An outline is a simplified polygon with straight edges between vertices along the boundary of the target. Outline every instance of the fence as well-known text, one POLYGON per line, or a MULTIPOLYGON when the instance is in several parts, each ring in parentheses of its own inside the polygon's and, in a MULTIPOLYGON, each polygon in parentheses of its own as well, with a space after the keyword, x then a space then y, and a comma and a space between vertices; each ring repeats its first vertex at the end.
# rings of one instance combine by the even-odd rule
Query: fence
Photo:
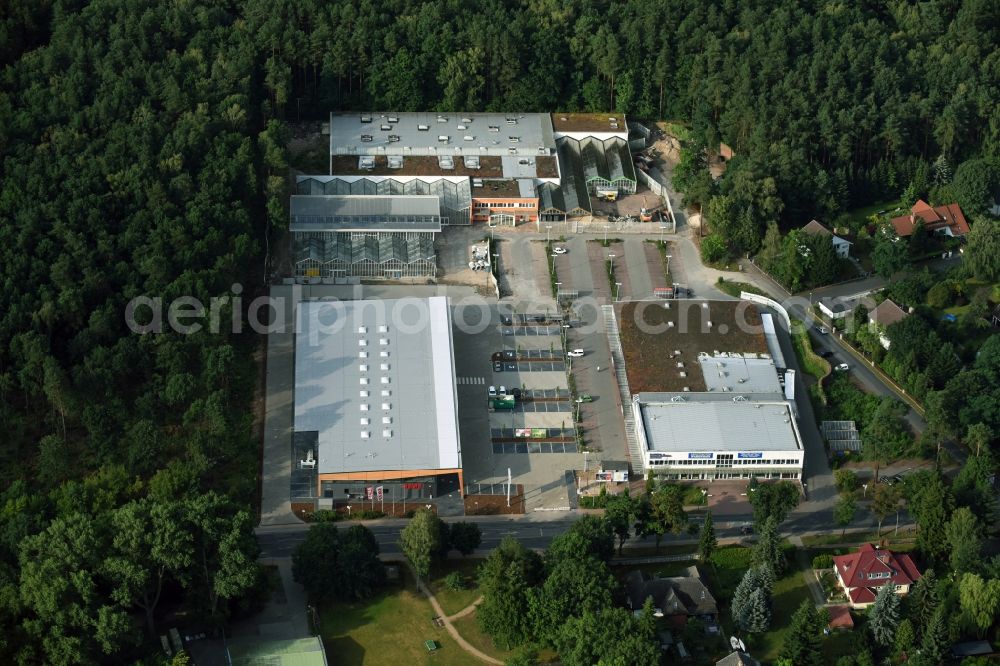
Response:
POLYGON ((740 292, 741 299, 746 300, 772 308, 782 316, 788 330, 791 330, 791 324, 789 316, 784 307, 774 300, 763 296, 746 292, 740 292))

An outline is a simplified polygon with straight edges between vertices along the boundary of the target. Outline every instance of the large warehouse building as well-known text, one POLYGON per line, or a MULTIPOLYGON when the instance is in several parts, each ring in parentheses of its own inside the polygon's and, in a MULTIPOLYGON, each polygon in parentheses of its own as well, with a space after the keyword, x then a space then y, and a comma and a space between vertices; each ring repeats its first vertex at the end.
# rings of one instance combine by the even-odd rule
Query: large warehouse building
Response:
POLYGON ((316 452, 317 490, 320 498, 348 499, 363 496, 369 487, 380 486, 387 498, 415 500, 462 492, 462 473, 451 318, 447 297, 299 303, 295 356, 294 435, 301 448, 316 452))
POLYGON ((633 465, 674 480, 759 479, 801 479, 804 453, 793 395, 794 378, 776 364, 784 365, 769 314, 761 314, 753 304, 733 301, 675 301, 654 304, 641 302, 618 305, 615 314, 631 404, 626 417, 638 456, 633 465))
POLYGON ((623 114, 525 113, 521 114, 346 113, 330 115, 329 174, 298 176, 290 210, 296 276, 310 278, 377 277, 388 278, 434 276, 436 269, 427 251, 441 226, 479 224, 502 226, 557 221, 592 214, 591 197, 635 193, 636 178, 628 142, 627 122, 623 114), (398 225, 407 216, 436 219, 436 228, 398 225), (357 202, 358 198, 383 199, 368 206, 357 202))

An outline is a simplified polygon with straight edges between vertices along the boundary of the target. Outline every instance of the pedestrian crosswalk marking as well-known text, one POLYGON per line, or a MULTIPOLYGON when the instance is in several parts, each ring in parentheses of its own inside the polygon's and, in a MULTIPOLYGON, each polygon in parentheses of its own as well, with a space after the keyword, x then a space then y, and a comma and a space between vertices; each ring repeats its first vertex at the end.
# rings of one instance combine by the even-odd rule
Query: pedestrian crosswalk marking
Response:
POLYGON ((484 385, 486 380, 482 377, 456 377, 456 383, 460 385, 484 385))

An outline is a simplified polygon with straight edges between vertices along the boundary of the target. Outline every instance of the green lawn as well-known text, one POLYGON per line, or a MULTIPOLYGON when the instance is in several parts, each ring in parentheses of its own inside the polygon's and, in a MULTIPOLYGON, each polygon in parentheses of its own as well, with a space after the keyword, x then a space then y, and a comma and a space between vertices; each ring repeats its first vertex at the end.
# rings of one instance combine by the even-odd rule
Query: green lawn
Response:
POLYGON ((741 292, 747 292, 759 295, 768 296, 765 292, 757 287, 748 283, 726 280, 723 282, 717 282, 715 285, 716 288, 725 293, 736 298, 740 297, 741 292))
POLYGON ((821 535, 811 535, 802 537, 803 546, 827 546, 843 544, 876 543, 882 538, 886 539, 889 547, 894 550, 908 550, 914 547, 912 541, 915 536, 915 531, 911 529, 900 529, 897 537, 893 537, 894 527, 893 520, 887 519, 883 524, 881 537, 873 531, 867 532, 848 532, 842 537, 839 531, 821 535))
POLYGON ((480 595, 477 583, 477 570, 483 559, 474 558, 461 560, 452 559, 446 560, 435 566, 432 572, 428 586, 439 602, 446 615, 452 615, 460 611, 475 601, 480 595), (465 578, 466 588, 459 590, 451 590, 446 585, 444 579, 450 572, 458 572, 465 578))
MULTIPOLYGON (((473 646, 486 654, 499 660, 504 661, 517 653, 517 649, 508 651, 495 646, 491 637, 480 630, 475 612, 453 621, 453 625, 461 636, 473 646)), ((469 664, 479 662, 470 656, 469 664)))
POLYGON ((896 215, 902 215, 904 211, 894 212, 897 208, 903 208, 899 199, 872 204, 872 205, 855 208, 846 213, 852 218, 852 227, 856 229, 861 226, 867 223, 870 216, 876 214, 880 211, 885 210, 887 216, 896 215))
POLYGON ((459 647, 442 627, 435 627, 430 620, 434 614, 429 601, 415 589, 407 574, 405 586, 391 586, 371 600, 357 603, 330 603, 320 606, 321 635, 327 654, 331 656, 331 662, 343 666, 398 664, 434 664, 438 666, 463 666, 476 661, 459 647), (426 640, 435 640, 439 649, 432 654, 428 652, 424 644, 426 640))
POLYGON ((755 643, 756 647, 754 655, 761 660, 770 662, 776 659, 784 643, 784 639, 792 616, 803 600, 811 600, 811 596, 802 572, 796 568, 775 582, 773 597, 772 629, 761 636, 755 643))

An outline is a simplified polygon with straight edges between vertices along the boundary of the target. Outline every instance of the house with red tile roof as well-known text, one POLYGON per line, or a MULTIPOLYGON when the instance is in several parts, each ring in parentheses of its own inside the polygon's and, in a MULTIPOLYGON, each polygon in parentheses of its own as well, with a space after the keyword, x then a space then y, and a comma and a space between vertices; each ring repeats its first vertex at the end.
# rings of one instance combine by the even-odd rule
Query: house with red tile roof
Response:
POLYGON ((896 594, 904 595, 909 593, 911 587, 922 575, 909 555, 904 553, 897 553, 868 544, 864 544, 855 553, 834 557, 834 568, 838 581, 844 590, 852 608, 864 608, 874 602, 878 589, 887 584, 894 585, 896 594))
POLYGON ((835 234, 829 229, 817 220, 811 220, 809 223, 802 227, 800 231, 812 235, 831 237, 830 238, 838 257, 847 258, 850 250, 851 242, 835 234))
POLYGON ((951 236, 965 236, 969 231, 969 226, 961 209, 957 203, 934 207, 922 200, 918 200, 911 209, 910 214, 890 219, 896 234, 900 237, 908 237, 912 234, 917 223, 922 222, 929 233, 951 236))

